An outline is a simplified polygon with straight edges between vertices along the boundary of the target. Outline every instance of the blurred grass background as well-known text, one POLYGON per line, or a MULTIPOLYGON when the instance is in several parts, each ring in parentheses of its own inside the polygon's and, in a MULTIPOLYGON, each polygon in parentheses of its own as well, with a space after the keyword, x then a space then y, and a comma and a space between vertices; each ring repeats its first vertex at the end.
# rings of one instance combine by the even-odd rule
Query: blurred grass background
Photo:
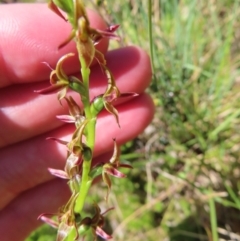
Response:
MULTIPOLYGON (((122 147, 122 160, 132 162, 134 169, 128 172, 128 178, 122 180, 112 179, 115 184, 109 198, 109 206, 114 206, 116 210, 109 213, 106 230, 113 234, 113 241, 163 240, 168 241, 195 241, 240 240, 240 200, 239 196, 240 182, 240 99, 240 76, 239 72, 240 64, 240 0, 148 0, 143 1, 133 0, 112 1, 108 0, 93 0, 86 3, 98 10, 108 23, 118 23, 122 25, 118 32, 122 38, 120 46, 132 44, 139 45, 152 55, 153 77, 152 86, 147 90, 153 97, 156 107, 155 118, 142 135, 122 147), (150 44, 149 27, 152 38, 152 44, 150 44)), ((26 241, 54 241, 54 231, 44 225, 31 235, 26 241)), ((97 201, 103 200, 106 188, 100 185, 92 190, 92 194, 97 201)), ((111 48, 118 47, 118 43, 112 43, 111 48)))

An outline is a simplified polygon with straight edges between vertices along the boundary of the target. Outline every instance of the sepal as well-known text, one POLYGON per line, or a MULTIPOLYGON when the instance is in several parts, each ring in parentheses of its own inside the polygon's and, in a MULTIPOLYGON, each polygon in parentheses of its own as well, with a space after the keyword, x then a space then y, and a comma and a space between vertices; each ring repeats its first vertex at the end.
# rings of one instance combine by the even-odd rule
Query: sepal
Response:
MULTIPOLYGON (((59 8, 65 12, 69 15, 71 15, 69 16, 73 15, 73 1, 71 0, 51 0, 50 3, 51 6, 54 5, 59 8)), ((52 7, 51 9, 53 10, 52 7)))
POLYGON ((48 168, 48 171, 54 176, 64 179, 69 179, 69 178, 68 174, 64 171, 59 169, 48 168))
POLYGON ((108 197, 111 187, 111 180, 109 176, 109 175, 112 176, 119 178, 123 178, 127 176, 126 175, 118 170, 118 168, 122 167, 125 168, 132 168, 132 166, 127 164, 124 164, 120 163, 119 157, 120 155, 120 151, 118 147, 115 139, 113 139, 114 143, 114 151, 112 156, 108 163, 105 163, 102 168, 102 175, 103 181, 107 186, 107 194, 105 198, 107 202, 108 198, 108 197))

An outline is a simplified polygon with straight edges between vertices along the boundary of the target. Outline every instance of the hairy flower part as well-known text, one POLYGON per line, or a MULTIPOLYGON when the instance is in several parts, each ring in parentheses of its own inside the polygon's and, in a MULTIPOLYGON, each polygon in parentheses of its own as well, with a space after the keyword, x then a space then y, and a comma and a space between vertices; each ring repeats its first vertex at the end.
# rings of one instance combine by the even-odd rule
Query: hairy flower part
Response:
POLYGON ((132 168, 132 166, 127 164, 124 164, 120 163, 119 157, 120 155, 120 150, 117 145, 116 140, 117 139, 113 139, 114 143, 114 150, 113 154, 111 158, 108 162, 103 165, 102 171, 102 175, 103 181, 107 186, 107 194, 105 198, 107 202, 108 201, 108 197, 111 187, 111 180, 109 176, 109 175, 112 176, 119 178, 123 178, 127 176, 126 175, 118 170, 118 168, 132 168))
POLYGON ((113 237, 111 236, 105 232, 102 228, 104 225, 104 217, 103 215, 107 213, 109 211, 113 209, 114 208, 110 208, 103 213, 101 213, 101 209, 99 207, 95 202, 94 204, 95 214, 92 218, 88 217, 85 217, 80 223, 80 229, 79 227, 80 233, 90 229, 92 230, 92 233, 94 238, 93 240, 95 241, 98 235, 99 236, 107 241, 113 237))

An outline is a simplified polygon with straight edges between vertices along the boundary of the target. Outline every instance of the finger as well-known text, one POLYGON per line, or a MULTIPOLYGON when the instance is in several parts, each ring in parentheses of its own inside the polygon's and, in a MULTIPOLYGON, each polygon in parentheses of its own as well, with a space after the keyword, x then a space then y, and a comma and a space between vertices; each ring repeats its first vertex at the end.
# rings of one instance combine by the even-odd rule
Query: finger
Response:
MULTIPOLYGON (((63 124, 56 119, 56 115, 68 113, 67 109, 62 107, 57 100, 56 95, 38 95, 32 91, 41 88, 45 85, 49 85, 48 83, 40 84, 17 85, 5 88, 0 91, 0 126, 4 128, 0 128, 0 147, 15 143, 51 130, 63 124)), ((142 50, 136 47, 129 47, 109 52, 106 57, 109 67, 116 78, 117 85, 122 92, 134 92, 141 93, 149 85, 151 78, 151 69, 148 55, 142 50)), ((90 80, 91 86, 91 97, 93 97, 103 93, 106 87, 107 81, 99 66, 94 66, 92 70, 92 76, 90 80)), ((75 93, 75 97, 80 98, 75 93)))
POLYGON ((23 241, 28 236, 31 231, 43 223, 39 220, 36 220, 38 216, 43 213, 56 213, 58 208, 69 200, 70 193, 66 182, 59 179, 55 179, 43 184, 22 194, 7 207, 4 210, 0 211, 0 225, 1 241, 8 241, 12 240, 17 241, 23 241))
MULTIPOLYGON (((65 54, 72 52, 76 53, 75 45, 73 42, 58 51, 58 46, 69 36, 71 28, 69 23, 63 20, 49 9, 46 4, 15 4, 13 5, 1 5, 0 10, 0 88, 15 83, 23 83, 41 81, 48 78, 50 70, 41 62, 47 62, 49 65, 54 67, 59 58, 65 54)), ((91 26, 97 29, 105 29, 106 25, 99 15, 93 11, 88 11, 91 26)), ((67 61, 65 66, 68 73, 72 73, 78 71, 79 67, 77 56, 76 56, 67 61)), ((108 42, 105 38, 97 47, 101 52, 106 52, 108 43, 108 42)))
MULTIPOLYGON (((32 230, 37 228, 38 226, 42 225, 42 221, 38 220, 37 218, 40 214, 45 213, 53 214, 57 213, 60 207, 65 204, 69 199, 70 195, 70 191, 66 181, 54 178, 54 179, 39 185, 21 194, 8 205, 4 210, 0 211, 0 232, 4 239, 0 241, 7 241, 11 240, 18 241, 24 240, 24 239, 32 230), (9 231, 9 227, 14 227, 14 232, 9 231), (22 224, 22 223, 24 223, 24 228, 22 224)), ((111 157, 111 153, 106 153, 94 159, 99 162, 106 159, 111 157)))
MULTIPOLYGON (((49 141, 45 141, 45 137, 52 136, 66 140, 70 140, 74 129, 67 124, 59 129, 45 135, 34 138, 2 150, 0 154, 1 165, 0 166, 0 181, 1 185, 0 194, 1 198, 0 209, 16 197, 20 193, 35 186, 52 179, 52 177, 47 170, 48 167, 59 169, 63 168, 67 151, 65 147, 56 143, 49 143, 49 141)), ((117 138, 117 143, 121 144, 136 137, 149 123, 153 117, 154 109, 152 101, 150 97, 144 94, 143 94, 129 103, 121 105, 118 108, 121 127, 120 129, 115 121, 113 116, 105 112, 101 114, 97 123, 97 128, 96 143, 94 151, 94 157, 98 156, 113 150, 113 138, 117 138)))

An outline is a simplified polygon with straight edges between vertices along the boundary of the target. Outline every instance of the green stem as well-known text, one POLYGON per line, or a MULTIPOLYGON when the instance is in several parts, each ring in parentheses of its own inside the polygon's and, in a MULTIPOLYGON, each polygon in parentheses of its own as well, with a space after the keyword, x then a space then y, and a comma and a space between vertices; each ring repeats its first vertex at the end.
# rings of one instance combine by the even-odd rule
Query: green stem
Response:
POLYGON ((80 61, 81 65, 81 71, 83 83, 87 92, 82 100, 83 102, 85 114, 87 119, 91 119, 92 117, 92 115, 90 109, 90 104, 89 87, 89 80, 90 70, 88 66, 87 68, 84 58, 81 56, 79 56, 80 61))
MULTIPOLYGON (((93 117, 90 109, 91 103, 90 104, 89 85, 89 80, 90 70, 88 66, 87 67, 84 58, 80 55, 79 57, 81 65, 81 71, 83 83, 87 91, 86 95, 85 96, 82 100, 84 107, 85 116, 89 121, 89 122, 86 127, 86 145, 91 149, 92 153, 93 153, 95 141, 95 134, 96 118, 93 117)), ((90 174, 92 160, 83 160, 82 171, 82 178, 80 186, 80 192, 76 200, 75 205, 75 212, 80 213, 82 211, 89 189, 91 185, 92 181, 91 177, 89 177, 89 172, 90 174)))
POLYGON ((149 44, 151 60, 151 67, 153 75, 153 79, 155 87, 158 88, 157 84, 157 80, 155 74, 155 68, 154 53, 154 49, 153 36, 152 19, 152 0, 148 0, 148 28, 149 44))
POLYGON ((153 47, 153 43, 152 26, 152 1, 150 0, 148 0, 148 28, 149 44, 150 50, 151 62, 152 72, 154 72, 154 60, 153 47))

